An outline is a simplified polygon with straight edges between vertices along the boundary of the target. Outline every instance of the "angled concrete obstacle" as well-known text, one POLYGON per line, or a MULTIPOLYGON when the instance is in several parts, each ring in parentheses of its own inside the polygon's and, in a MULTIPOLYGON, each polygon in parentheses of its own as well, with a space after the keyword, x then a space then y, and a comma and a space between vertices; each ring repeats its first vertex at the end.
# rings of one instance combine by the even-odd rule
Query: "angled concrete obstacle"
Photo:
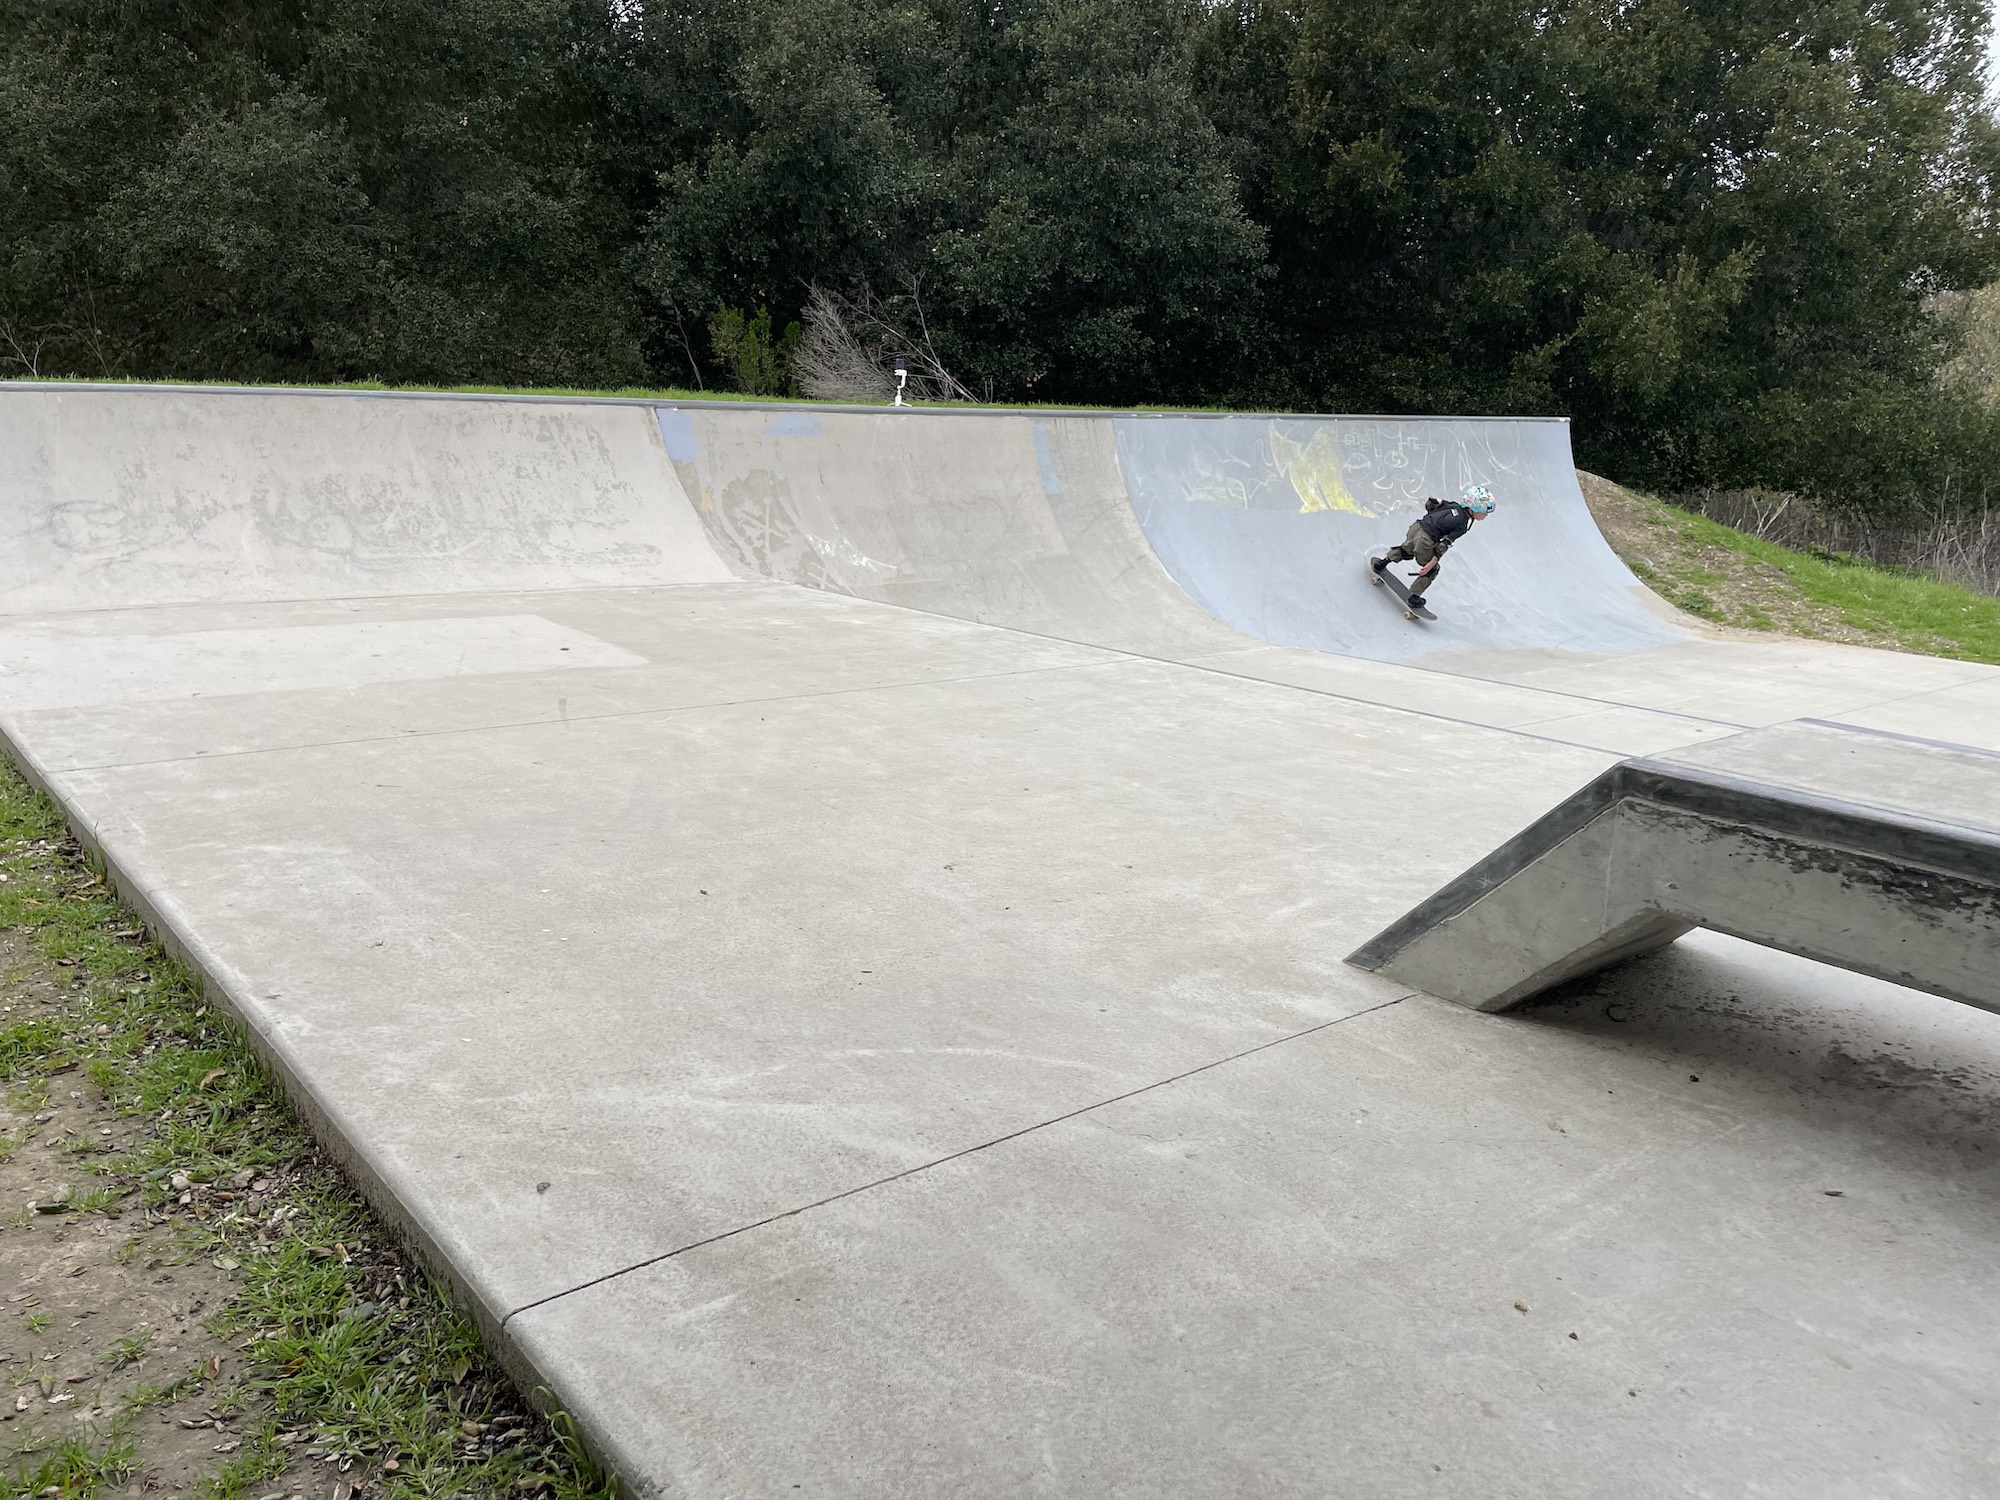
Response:
POLYGON ((1699 926, 2000 1012, 2000 757, 1986 751, 1800 719, 1669 754, 1623 760, 1358 949, 1347 961, 1476 1009, 1502 1010, 1574 977, 1661 946, 1699 926))

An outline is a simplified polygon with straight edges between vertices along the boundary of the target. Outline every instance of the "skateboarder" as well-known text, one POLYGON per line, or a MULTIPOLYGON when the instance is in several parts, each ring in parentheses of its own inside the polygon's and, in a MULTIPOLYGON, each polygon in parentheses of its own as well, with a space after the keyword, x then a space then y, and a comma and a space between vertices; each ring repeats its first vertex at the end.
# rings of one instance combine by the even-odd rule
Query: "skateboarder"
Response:
POLYGON ((1411 524, 1403 543, 1388 550, 1384 557, 1370 559, 1370 567, 1381 574, 1389 562, 1414 561, 1420 565, 1408 589, 1412 601, 1419 601, 1436 577, 1443 554, 1478 520, 1493 513, 1496 504, 1489 488, 1482 484, 1467 485, 1456 501, 1427 500, 1425 514, 1411 524))

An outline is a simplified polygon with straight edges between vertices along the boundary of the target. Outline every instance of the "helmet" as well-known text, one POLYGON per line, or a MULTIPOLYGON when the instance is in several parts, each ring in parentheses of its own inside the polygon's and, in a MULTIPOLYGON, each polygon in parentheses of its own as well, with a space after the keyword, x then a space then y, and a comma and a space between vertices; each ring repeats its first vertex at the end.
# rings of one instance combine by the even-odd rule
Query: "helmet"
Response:
POLYGON ((1472 484, 1464 487, 1461 492, 1461 502, 1475 514, 1483 516, 1492 514, 1496 507, 1496 502, 1489 488, 1483 484, 1472 484))

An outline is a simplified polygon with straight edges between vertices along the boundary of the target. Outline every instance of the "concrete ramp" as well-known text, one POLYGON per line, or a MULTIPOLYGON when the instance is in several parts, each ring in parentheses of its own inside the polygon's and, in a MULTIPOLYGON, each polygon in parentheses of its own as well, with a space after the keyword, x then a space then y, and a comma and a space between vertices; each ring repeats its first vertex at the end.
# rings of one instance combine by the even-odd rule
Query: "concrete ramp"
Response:
POLYGON ((1690 637, 1604 544, 1577 488, 1566 421, 1292 418, 897 411, 869 413, 774 411, 713 405, 659 410, 665 445, 721 554, 752 575, 1118 648, 1171 656, 1261 642, 1391 661, 1494 646, 1621 654, 1690 637), (1495 487, 1503 509, 1449 557, 1437 624, 1414 627, 1365 583, 1364 557, 1400 539, 1428 495, 1450 495, 1477 479, 1495 487))
POLYGON ((517 402, 388 397, 334 398, 311 392, 199 392, 16 387, 0 406, 0 614, 157 605, 717 581, 731 577, 695 523, 644 407, 603 403, 517 402))
POLYGON ((711 405, 658 411, 664 443, 719 552, 743 573, 1001 626, 1148 654, 1171 655, 1250 644, 1191 600, 1155 560, 1128 502, 1111 418, 988 413, 774 411, 711 405))
POLYGON ((1250 635, 1278 644, 1385 660, 1407 660, 1438 652, 1487 649, 1630 652, 1685 639, 1690 635, 1609 549, 1591 518, 1577 484, 1566 421, 1538 419, 1212 418, 1123 416, 1116 421, 1118 452, 1137 518, 1165 569, 1212 614, 1250 635), (1490 485, 1500 509, 1449 553, 1435 592, 1440 621, 1415 629, 1382 599, 1357 596, 1364 556, 1398 542, 1429 496, 1450 497, 1474 482, 1490 485))
POLYGON ((1995 964, 1995 934, 2000 932, 2000 757, 1988 752, 1803 720, 1615 766, 1357 950, 1349 962, 1478 1009, 1499 1010, 1590 971, 1661 946, 1699 926, 2000 1012, 2000 965, 1995 964))

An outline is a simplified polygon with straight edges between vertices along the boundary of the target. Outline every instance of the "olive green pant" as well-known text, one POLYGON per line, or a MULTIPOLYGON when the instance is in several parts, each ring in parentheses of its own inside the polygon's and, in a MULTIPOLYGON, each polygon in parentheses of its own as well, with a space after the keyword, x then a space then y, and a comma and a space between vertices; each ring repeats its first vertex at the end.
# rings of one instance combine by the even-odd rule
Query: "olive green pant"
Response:
MULTIPOLYGON (((1428 567, 1436 561, 1438 556, 1435 544, 1419 522, 1413 521, 1402 544, 1391 548, 1385 555, 1384 562, 1415 561, 1422 567, 1428 567)), ((1436 568, 1428 572, 1419 574, 1409 586, 1409 592, 1412 597, 1421 597, 1436 577, 1436 568)))

